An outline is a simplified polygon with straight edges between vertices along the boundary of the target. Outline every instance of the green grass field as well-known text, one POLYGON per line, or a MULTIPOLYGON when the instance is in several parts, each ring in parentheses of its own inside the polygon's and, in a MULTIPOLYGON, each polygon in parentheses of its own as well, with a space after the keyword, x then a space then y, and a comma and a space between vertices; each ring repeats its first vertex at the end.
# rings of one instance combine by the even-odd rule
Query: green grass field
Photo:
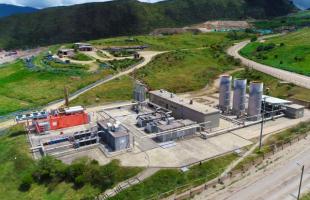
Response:
POLYGON ((252 60, 271 66, 289 71, 294 72, 308 76, 310 76, 310 28, 305 28, 296 32, 290 33, 286 35, 268 39, 263 43, 255 42, 251 43, 244 48, 240 51, 242 55, 252 60), (275 44, 275 47, 269 50, 259 50, 259 48, 263 47, 269 44, 275 44))
POLYGON ((161 170, 156 173, 150 177, 146 179, 140 183, 129 188, 119 193, 115 196, 108 199, 113 200, 122 200, 145 199, 151 199, 150 197, 156 199, 157 195, 171 191, 171 189, 174 194, 175 189, 179 188, 179 192, 192 186, 197 186, 215 178, 225 170, 223 169, 238 157, 233 154, 228 154, 228 155, 213 159, 204 163, 193 166, 188 171, 183 173, 179 170, 171 169, 167 169, 161 170))
POLYGON ((196 34, 185 33, 187 34, 181 34, 165 36, 135 36, 132 40, 128 40, 128 37, 119 37, 115 38, 98 40, 90 41, 93 45, 98 46, 110 47, 113 46, 124 46, 145 45, 149 45, 149 49, 154 50, 172 50, 181 49, 196 48, 200 48, 205 46, 209 46, 213 44, 224 43, 228 42, 227 33, 216 33, 200 34, 194 35, 196 34))
POLYGON ((214 53, 208 48, 206 49, 186 50, 174 51, 160 55, 153 61, 145 67, 135 72, 134 75, 137 79, 141 80, 148 85, 150 89, 165 89, 177 93, 197 90, 204 87, 213 80, 221 73, 233 69, 233 63, 230 63, 225 55, 219 53, 219 57, 214 57, 214 53))
POLYGON ((301 27, 309 25, 310 21, 310 11, 301 11, 296 13, 295 13, 285 16, 279 17, 269 20, 260 20, 253 22, 256 28, 261 29, 271 29, 278 28, 284 26, 296 26, 298 27, 303 26, 301 27))
POLYGON ((122 78, 116 79, 105 84, 103 84, 83 94, 76 99, 70 102, 70 105, 83 105, 85 106, 90 105, 97 105, 101 103, 109 103, 117 101, 126 100, 128 100, 132 99, 132 94, 134 82, 133 79, 127 76, 123 76, 122 78))
POLYGON ((58 74, 47 72, 34 72, 27 69, 22 61, 17 62, 0 68, 0 115, 4 115, 15 111, 32 108, 46 104, 54 100, 61 99, 63 96, 63 89, 66 85, 71 93, 102 78, 112 73, 111 70, 104 70, 99 73, 92 74, 70 75, 59 73, 58 74))
MULTIPOLYGON (((20 185, 22 181, 23 177, 36 169, 37 162, 32 159, 29 150, 29 145, 28 145, 23 125, 18 125, 9 129, 4 135, 0 136, 0 199, 7 200, 62 200, 92 199, 102 191, 99 187, 95 187, 92 183, 86 183, 84 186, 76 188, 70 181, 60 181, 57 179, 42 183, 32 183, 30 189, 27 191, 20 190, 20 185)), ((113 177, 114 183, 111 183, 114 185, 119 182, 135 175, 142 170, 139 168, 130 168, 122 167, 117 164, 118 162, 110 163, 110 164, 102 166, 93 166, 94 169, 99 167, 104 168, 103 173, 109 172, 109 167, 112 167, 113 171, 117 172, 117 175, 113 177)), ((110 182, 106 182, 106 184, 111 184, 110 182)))
POLYGON ((89 61, 94 60, 92 58, 83 53, 78 52, 76 53, 75 54, 72 58, 73 60, 82 61, 89 61))
MULTIPOLYGON (((213 80, 221 73, 233 69, 233 61, 230 61, 224 54, 219 54, 219 57, 214 58, 214 53, 209 49, 196 49, 194 50, 186 50, 169 52, 158 56, 146 66, 133 73, 134 78, 142 81, 151 89, 166 89, 175 92, 184 92, 191 91, 203 88, 213 80)), ((121 79, 112 81, 102 85, 87 92, 71 102, 71 104, 76 105, 80 104, 85 105, 96 105, 102 103, 107 103, 115 101, 128 100, 132 98, 133 81, 128 77, 122 77, 121 79)))
POLYGON ((296 86, 292 84, 282 83, 277 79, 271 76, 255 70, 247 70, 249 69, 237 72, 236 72, 231 75, 236 78, 244 78, 248 80, 248 82, 253 81, 260 81, 264 82, 264 89, 269 88, 269 95, 276 97, 285 99, 289 98, 293 98, 306 101, 310 101, 310 90, 296 86))

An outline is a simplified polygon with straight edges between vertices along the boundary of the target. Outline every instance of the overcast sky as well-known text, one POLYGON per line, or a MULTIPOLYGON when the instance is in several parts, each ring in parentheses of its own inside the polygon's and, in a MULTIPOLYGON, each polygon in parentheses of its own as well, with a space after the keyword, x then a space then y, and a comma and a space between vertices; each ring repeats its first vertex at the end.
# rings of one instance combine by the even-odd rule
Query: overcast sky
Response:
MULTIPOLYGON (((10 4, 22 6, 26 6, 38 8, 43 8, 55 6, 60 6, 76 4, 91 2, 100 2, 109 1, 107 0, 0 0, 0 3, 10 4)), ((141 0, 139 1, 150 2, 155 2, 159 0, 141 0)))
MULTIPOLYGON (((38 8, 43 8, 56 6, 60 6, 76 4, 91 2, 100 2, 109 1, 107 0, 0 0, 0 3, 10 4, 22 6, 26 6, 38 8)), ((295 3, 301 7, 305 8, 310 7, 310 0, 294 0, 295 3)), ((141 0, 139 1, 148 2, 156 2, 160 0, 141 0)))

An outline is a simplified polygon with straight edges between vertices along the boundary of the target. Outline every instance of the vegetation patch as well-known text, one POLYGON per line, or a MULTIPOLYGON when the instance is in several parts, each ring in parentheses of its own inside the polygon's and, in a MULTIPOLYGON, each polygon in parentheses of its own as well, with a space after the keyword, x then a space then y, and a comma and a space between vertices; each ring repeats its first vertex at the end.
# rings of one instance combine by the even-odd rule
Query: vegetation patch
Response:
POLYGON ((111 69, 115 70, 116 71, 124 70, 125 69, 136 64, 142 60, 142 58, 140 59, 134 59, 126 58, 124 59, 119 60, 115 60, 109 61, 107 62, 111 69))
POLYGON ((179 188, 178 191, 180 192, 193 186, 197 186, 215 178, 223 172, 225 167, 226 167, 233 161, 238 157, 234 154, 229 154, 194 166, 190 168, 187 172, 182 172, 178 170, 169 169, 161 170, 156 173, 150 177, 146 179, 140 183, 129 188, 119 193, 115 196, 108 199, 115 200, 123 199, 121 200, 144 199, 151 199, 151 196, 155 198, 163 193, 167 193, 167 195, 174 193, 175 189, 179 188))
POLYGON ((77 98, 70 102, 70 105, 85 105, 83 106, 92 105, 97 105, 99 104, 112 102, 132 99, 132 94, 134 82, 130 77, 126 76, 122 76, 122 77, 101 85, 81 95, 77 98))
POLYGON ((268 39, 264 43, 258 42, 253 42, 248 45, 240 51, 241 55, 242 55, 252 60, 271 66, 289 71, 294 72, 308 76, 310 76, 310 40, 307 38, 310 38, 310 28, 306 28, 286 35, 268 39))
POLYGON ((74 56, 70 57, 74 60, 81 61, 89 61, 94 60, 92 58, 83 53, 79 52, 78 52, 74 54, 74 56))
POLYGON ((45 157, 38 161, 34 161, 29 153, 29 149, 23 125, 18 125, 7 130, 5 134, 0 137, 0 199, 10 200, 21 199, 45 200, 78 199, 92 199, 101 192, 116 185, 117 183, 134 176, 142 170, 141 168, 133 168, 121 167, 117 161, 113 161, 107 165, 101 166, 95 161, 91 161, 86 159, 76 161, 70 165, 66 165, 51 157, 45 157))
POLYGON ((290 83, 283 83, 279 80, 271 76, 258 71, 252 69, 246 68, 245 70, 239 71, 232 74, 234 78, 243 78, 248 80, 248 82, 253 81, 260 81, 264 83, 264 89, 269 88, 269 90, 264 92, 266 93, 265 94, 284 99, 292 98, 301 100, 306 101, 310 101, 310 90, 308 89, 303 88, 290 83))
POLYGON ((148 85, 151 90, 160 89, 165 89, 177 93, 191 91, 200 89, 204 87, 213 80, 220 74, 235 67, 232 66, 238 65, 233 58, 227 56, 216 48, 223 48, 215 46, 206 49, 188 50, 182 50, 174 51, 159 55, 150 63, 145 67, 133 73, 134 77, 142 81, 148 85))
POLYGON ((107 76, 114 72, 111 70, 102 70, 96 73, 91 74, 89 73, 74 74, 68 73, 64 73, 60 70, 56 75, 55 71, 50 72, 45 70, 33 71, 29 70, 25 65, 23 61, 19 61, 0 68, 0 115, 4 115, 13 112, 32 108, 44 105, 54 100, 63 98, 63 90, 64 86, 68 87, 70 93, 71 93, 107 76))

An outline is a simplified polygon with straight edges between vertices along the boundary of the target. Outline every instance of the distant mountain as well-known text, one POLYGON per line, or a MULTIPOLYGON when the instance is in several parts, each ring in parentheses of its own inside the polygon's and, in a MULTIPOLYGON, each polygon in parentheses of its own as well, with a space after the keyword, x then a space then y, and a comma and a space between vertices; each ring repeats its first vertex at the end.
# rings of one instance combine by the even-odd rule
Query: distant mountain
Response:
POLYGON ((24 7, 12 5, 6 4, 0 4, 0 18, 3 17, 4 17, 16 14, 25 13, 31 13, 37 11, 37 9, 29 7, 24 7))
POLYGON ((270 18, 287 14, 295 9, 290 0, 169 0, 156 3, 143 3, 136 0, 117 0, 113 1, 98 3, 92 3, 63 7, 59 7, 44 9, 37 12, 25 15, 16 15, 0 19, 0 46, 7 48, 28 47, 93 39, 125 35, 131 35, 148 33, 156 28, 169 27, 180 27, 205 21, 215 19, 235 19, 256 18, 270 18))
POLYGON ((310 0, 293 0, 294 4, 299 8, 304 10, 309 9, 310 9, 310 0))

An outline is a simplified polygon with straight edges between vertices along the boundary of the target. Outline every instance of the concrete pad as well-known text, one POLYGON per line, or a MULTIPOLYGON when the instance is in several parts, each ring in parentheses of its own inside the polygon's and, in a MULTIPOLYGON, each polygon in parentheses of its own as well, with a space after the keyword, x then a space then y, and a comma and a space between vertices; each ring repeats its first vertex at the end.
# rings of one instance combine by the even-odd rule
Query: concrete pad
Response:
POLYGON ((57 158, 63 161, 64 163, 69 164, 73 162, 75 160, 80 158, 87 157, 91 159, 97 160, 98 161, 100 165, 104 165, 109 163, 111 160, 111 159, 106 157, 99 148, 89 149, 91 150, 82 151, 77 153, 64 156, 57 158))
POLYGON ((222 135, 204 140, 198 137, 187 140, 177 142, 175 146, 168 149, 159 148, 153 149, 148 151, 135 154, 133 153, 125 154, 115 157, 115 159, 119 159, 124 166, 139 166, 162 167, 180 167, 204 160, 239 148, 253 144, 249 141, 241 138, 235 135, 228 133, 229 134, 222 135))

